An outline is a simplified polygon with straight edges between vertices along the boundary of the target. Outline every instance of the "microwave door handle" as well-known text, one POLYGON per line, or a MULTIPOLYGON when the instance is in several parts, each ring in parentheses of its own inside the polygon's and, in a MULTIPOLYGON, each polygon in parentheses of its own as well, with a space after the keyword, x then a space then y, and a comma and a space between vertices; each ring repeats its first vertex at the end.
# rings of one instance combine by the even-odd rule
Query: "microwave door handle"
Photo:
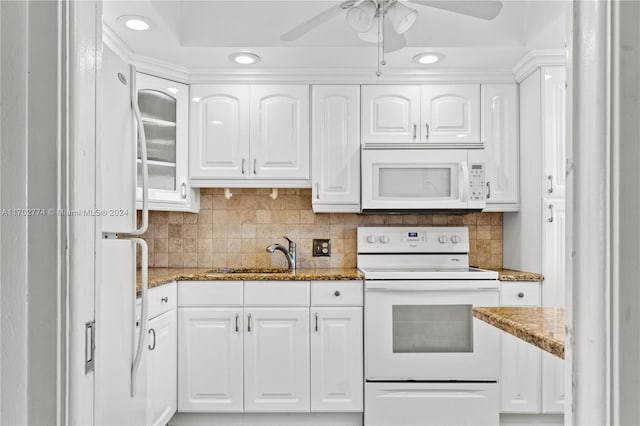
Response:
POLYGON ((468 175, 468 165, 466 161, 460 163, 460 180, 459 185, 461 197, 461 201, 467 203, 468 193, 469 178, 468 175))

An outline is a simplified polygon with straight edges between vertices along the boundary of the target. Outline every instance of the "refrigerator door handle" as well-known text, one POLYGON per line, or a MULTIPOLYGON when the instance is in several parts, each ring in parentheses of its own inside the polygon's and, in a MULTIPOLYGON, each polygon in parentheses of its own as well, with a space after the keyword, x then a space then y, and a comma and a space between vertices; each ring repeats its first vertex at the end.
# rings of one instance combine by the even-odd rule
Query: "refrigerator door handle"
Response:
POLYGON ((140 152, 142 172, 142 219, 140 227, 130 234, 135 235, 141 235, 145 233, 148 227, 149 204, 148 190, 149 192, 148 175, 148 164, 146 138, 142 116, 139 108, 136 78, 136 69, 134 65, 129 65, 130 71, 130 95, 132 108, 137 125, 138 140, 138 144, 140 152))
MULTIPOLYGON (((141 250, 141 314, 139 331, 137 347, 135 349, 135 354, 131 369, 131 396, 134 397, 136 393, 136 385, 137 373, 144 351, 144 338, 146 334, 147 320, 147 301, 148 279, 148 247, 145 240, 138 238, 132 238, 129 240, 140 246, 141 250)), ((135 335, 135 322, 133 325, 135 335)))

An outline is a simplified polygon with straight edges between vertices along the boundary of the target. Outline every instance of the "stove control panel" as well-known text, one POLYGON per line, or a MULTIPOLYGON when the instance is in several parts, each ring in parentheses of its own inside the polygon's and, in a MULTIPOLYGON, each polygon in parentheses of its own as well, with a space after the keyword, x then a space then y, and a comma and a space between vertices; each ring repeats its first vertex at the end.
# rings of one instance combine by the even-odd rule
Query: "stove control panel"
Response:
POLYGON ((469 233, 467 227, 430 227, 426 226, 408 227, 388 227, 374 226, 368 227, 364 226, 357 229, 358 240, 358 253, 469 253, 469 233))

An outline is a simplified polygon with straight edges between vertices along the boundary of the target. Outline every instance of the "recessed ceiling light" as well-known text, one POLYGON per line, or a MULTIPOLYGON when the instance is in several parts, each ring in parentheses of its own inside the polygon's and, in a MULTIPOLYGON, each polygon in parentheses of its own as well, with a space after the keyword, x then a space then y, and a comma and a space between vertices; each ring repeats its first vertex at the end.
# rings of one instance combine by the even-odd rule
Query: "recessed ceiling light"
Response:
POLYGON ((133 15, 126 15, 118 18, 118 21, 125 25, 129 29, 137 31, 143 31, 148 30, 151 26, 151 21, 143 16, 133 15))
POLYGON ((435 63, 443 59, 444 55, 440 53, 432 52, 428 52, 426 53, 422 53, 417 55, 413 57, 414 62, 422 65, 426 65, 435 63))
POLYGON ((247 65, 254 64, 260 61, 261 58, 257 55, 252 53, 246 52, 239 52, 232 54, 228 57, 236 63, 243 65, 247 65))

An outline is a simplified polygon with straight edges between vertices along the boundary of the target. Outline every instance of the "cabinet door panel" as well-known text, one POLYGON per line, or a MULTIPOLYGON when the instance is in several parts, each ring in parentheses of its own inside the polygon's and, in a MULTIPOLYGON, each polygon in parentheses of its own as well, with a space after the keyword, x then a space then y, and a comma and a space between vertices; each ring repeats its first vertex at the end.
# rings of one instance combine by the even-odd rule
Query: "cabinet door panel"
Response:
POLYGON ((311 410, 317 412, 328 411, 363 411, 363 329, 362 308, 312 308, 311 313, 311 410))
POLYGON ((243 412, 243 355, 242 310, 219 308, 179 308, 179 326, 178 393, 178 409, 182 412, 243 412))
POLYGON ((419 141, 420 137, 418 126, 420 119, 420 91, 419 86, 383 85, 379 86, 362 86, 362 143, 414 143, 419 141))
POLYGON ((251 179, 309 179, 309 88, 305 85, 277 86, 265 85, 251 86, 251 179))
POLYGON ((480 143, 480 85, 475 84, 467 85, 428 85, 422 86, 422 111, 421 130, 423 134, 422 141, 428 143, 438 143, 459 144, 480 143))
POLYGON ((313 86, 313 117, 312 124, 313 162, 313 204, 344 204, 354 206, 354 211, 359 211, 360 192, 360 87, 355 85, 339 85, 335 86, 313 86))
POLYGON ((250 86, 234 85, 192 85, 191 91, 190 177, 195 178, 221 178, 236 179, 248 176, 249 147, 249 126, 250 86))
POLYGON ((245 331, 245 412, 293 411, 300 412, 308 412, 310 408, 309 403, 309 308, 278 308, 250 309, 246 308, 245 313, 246 326, 245 331))
POLYGON ((150 420, 148 424, 155 426, 166 425, 176 411, 177 386, 177 313, 174 309, 149 321, 148 354, 148 363, 149 367, 148 374, 148 416, 150 420))
POLYGON ((544 67, 542 71, 542 101, 543 127, 544 176, 545 180, 543 188, 546 196, 564 197, 566 190, 565 172, 566 154, 566 72, 564 67, 544 67))

